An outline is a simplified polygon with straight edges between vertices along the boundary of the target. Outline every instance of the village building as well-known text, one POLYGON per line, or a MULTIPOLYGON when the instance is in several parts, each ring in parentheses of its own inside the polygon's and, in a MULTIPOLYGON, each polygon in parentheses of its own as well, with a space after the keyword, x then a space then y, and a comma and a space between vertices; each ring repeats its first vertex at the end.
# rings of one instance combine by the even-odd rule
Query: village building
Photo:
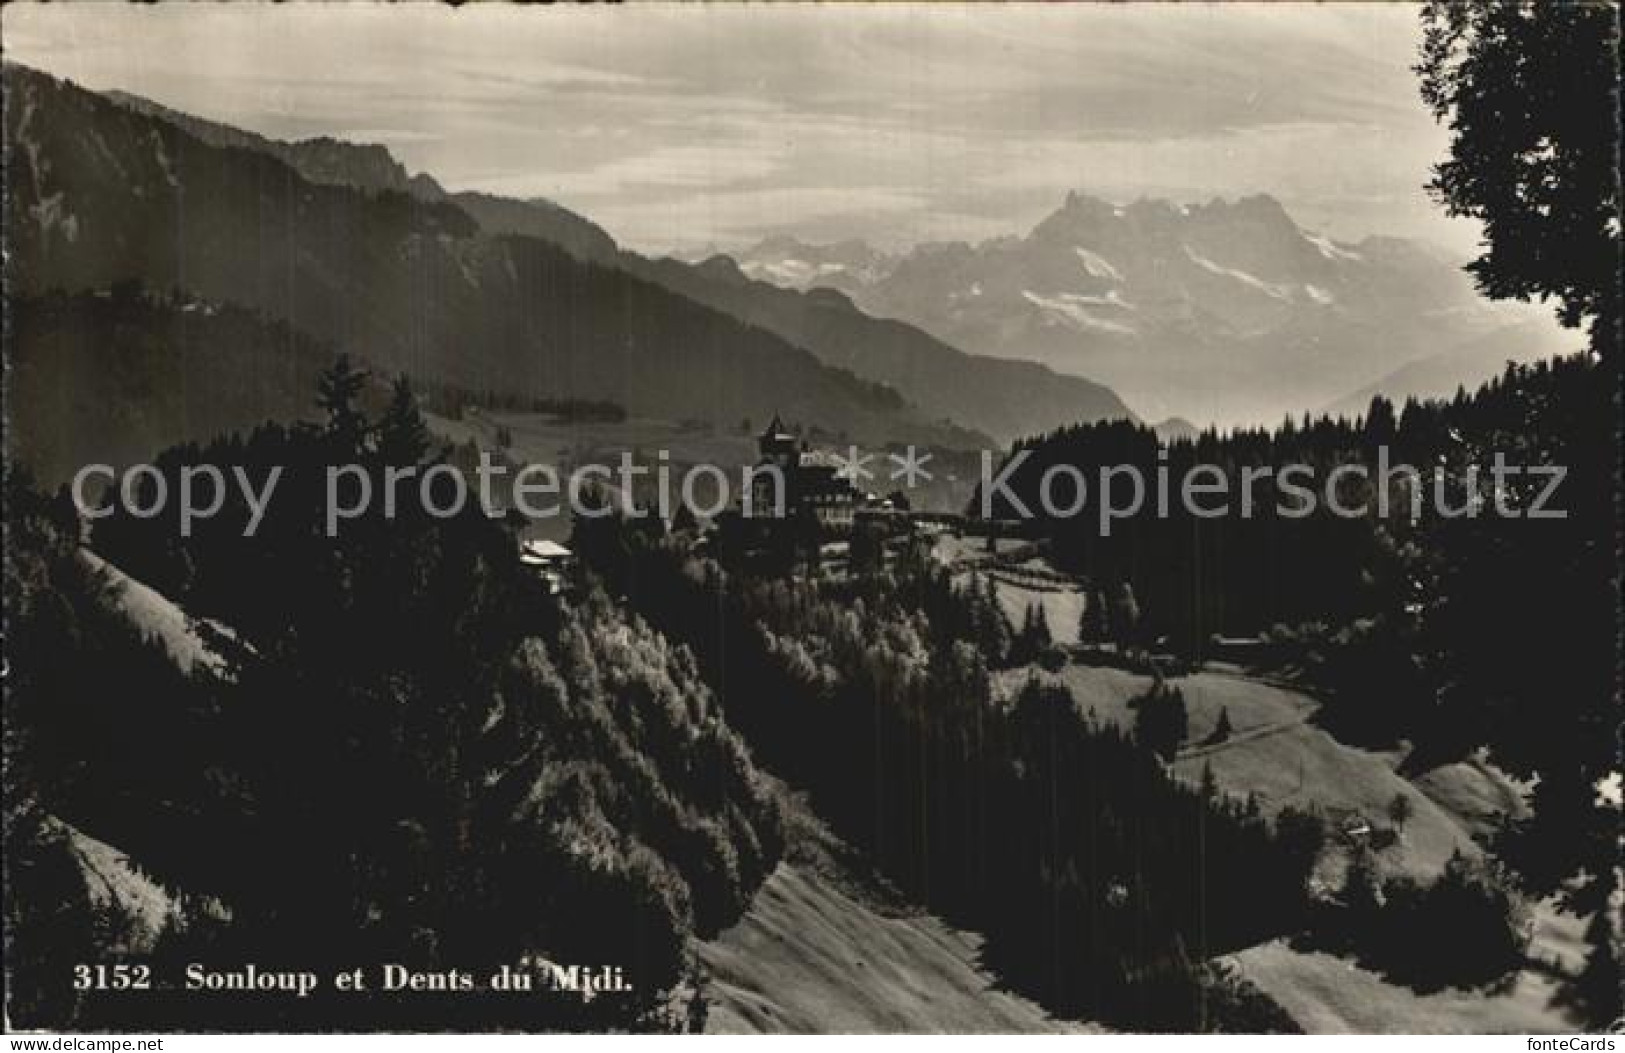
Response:
POLYGON ((522 542, 520 552, 521 564, 545 582, 551 594, 558 595, 567 590, 575 564, 575 556, 568 548, 554 541, 543 539, 530 539, 522 542))
POLYGON ((850 533, 858 510, 865 498, 841 472, 842 461, 832 454, 809 449, 775 416, 758 440, 759 460, 751 476, 751 489, 745 501, 752 519, 780 519, 810 523, 826 534, 850 533))

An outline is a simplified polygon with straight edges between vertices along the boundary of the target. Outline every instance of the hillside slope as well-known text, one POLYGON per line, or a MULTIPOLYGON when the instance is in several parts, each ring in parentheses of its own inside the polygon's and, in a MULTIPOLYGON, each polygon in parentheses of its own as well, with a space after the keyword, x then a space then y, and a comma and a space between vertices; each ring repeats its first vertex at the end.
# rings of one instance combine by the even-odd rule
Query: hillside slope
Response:
POLYGON ((171 599, 144 583, 128 575, 89 549, 81 549, 80 556, 90 567, 107 577, 113 588, 112 600, 117 610, 144 636, 160 643, 181 671, 189 674, 201 671, 219 673, 227 669, 236 638, 231 628, 216 621, 193 617, 171 599))
POLYGON ((981 936, 954 927, 906 902, 863 869, 862 860, 828 830, 800 798, 781 789, 779 796, 788 819, 786 859, 762 887, 743 918, 715 939, 696 946, 709 975, 707 1033, 917 1033, 921 1034, 1072 1033, 1101 1030, 1095 1025, 1055 1019, 1034 1003, 1007 990, 980 963, 981 936))
POLYGON ((1575 1023, 1552 1004, 1560 989, 1554 978, 1526 970, 1515 975, 1507 989, 1493 992, 1451 989, 1423 994, 1392 983, 1350 961, 1323 952, 1299 951, 1279 941, 1246 950, 1232 957, 1240 972, 1281 1005, 1309 1034, 1525 1034, 1560 1033, 1572 1030, 1575 1023))
MULTIPOLYGON (((1397 771, 1404 755, 1375 752, 1343 744, 1312 722, 1319 703, 1299 692, 1226 673, 1200 672, 1174 680, 1187 702, 1190 730, 1173 766, 1176 773, 1195 784, 1209 767, 1220 789, 1236 795, 1255 795, 1265 812, 1272 814, 1287 806, 1316 806, 1336 823, 1359 816, 1372 823, 1384 822, 1388 805, 1399 793, 1411 798, 1414 811, 1398 844, 1376 856, 1380 869, 1387 874, 1405 873, 1430 882, 1455 850, 1477 854, 1472 829, 1397 771), (1203 746, 1223 712, 1228 714, 1234 732, 1226 742, 1203 746)), ((1030 675, 1056 679, 1068 688, 1080 709, 1128 729, 1133 727, 1136 712, 1129 704, 1150 689, 1153 678, 1121 670, 1073 664, 1054 674, 1019 668, 999 675, 1003 692, 1013 694, 1030 675)))
POLYGON ((65 823, 52 822, 66 834, 69 848, 84 880, 86 897, 93 909, 107 912, 124 922, 118 946, 110 949, 120 953, 149 953, 157 942, 181 915, 180 897, 138 870, 128 854, 65 823))
POLYGON ((711 975, 708 1033, 914 1033, 918 1034, 1069 1033, 1086 1030, 1049 1017, 1037 1005, 1004 990, 978 965, 979 937, 956 929, 929 915, 889 917, 877 913, 814 871, 786 863, 765 883, 744 919, 716 941, 701 945, 700 956, 711 975))
MULTIPOLYGON (((1564 1003, 1561 977, 1578 975, 1588 951, 1583 936, 1586 920, 1556 911, 1549 900, 1532 905, 1533 927, 1528 966, 1489 988, 1418 991, 1388 980, 1356 962, 1278 940, 1245 950, 1231 957, 1240 972, 1283 1006, 1308 1032, 1329 1034, 1432 1033, 1564 1033, 1579 1026, 1564 1003)), ((1520 790, 1503 775, 1475 760, 1441 766, 1420 774, 1411 781, 1455 826, 1472 835, 1485 834, 1501 816, 1520 813, 1525 807, 1520 790)))

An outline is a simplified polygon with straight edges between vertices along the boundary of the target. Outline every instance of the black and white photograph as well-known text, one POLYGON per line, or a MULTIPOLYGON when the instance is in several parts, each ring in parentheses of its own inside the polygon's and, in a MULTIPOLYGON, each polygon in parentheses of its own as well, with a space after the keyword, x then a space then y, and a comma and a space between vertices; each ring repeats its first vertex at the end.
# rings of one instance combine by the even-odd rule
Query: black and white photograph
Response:
POLYGON ((1614 1050, 1621 1011, 1620 5, 1600 0, 1177 2, 75 3, 3 6, 4 1022, 9 1049, 182 1050, 289 1034, 346 1047, 365 1036, 624 1035, 1146 1035, 1182 1046, 1230 1035, 1499 1035, 1521 1050, 1614 1050))

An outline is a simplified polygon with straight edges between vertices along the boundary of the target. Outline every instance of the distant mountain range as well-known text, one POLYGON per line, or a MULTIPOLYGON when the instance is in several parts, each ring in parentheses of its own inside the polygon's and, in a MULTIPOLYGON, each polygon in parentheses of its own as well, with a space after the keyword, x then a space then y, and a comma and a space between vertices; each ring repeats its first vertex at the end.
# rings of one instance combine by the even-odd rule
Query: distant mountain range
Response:
MULTIPOLYGON (((854 292, 882 282, 895 268, 903 257, 882 252, 859 240, 848 240, 826 245, 809 244, 789 235, 776 235, 763 240, 741 255, 738 260, 741 270, 751 278, 784 286, 801 288, 824 287, 854 292)), ((719 254, 713 250, 697 257, 688 257, 695 260, 719 254)))
POLYGON ((1317 408, 1451 347, 1515 328, 1525 335, 1511 342, 1525 356, 1554 353, 1572 346, 1542 311, 1489 303, 1478 296, 1457 261, 1425 242, 1379 236, 1346 244, 1301 228, 1276 200, 1266 195, 1192 205, 1145 199, 1121 206, 1076 192, 1027 234, 977 243, 931 244, 891 256, 854 241, 820 247, 777 236, 737 254, 742 272, 800 289, 825 287, 842 291, 864 312, 907 321, 970 353, 1030 359, 1107 384, 1145 414, 1178 414, 1198 422, 1273 422, 1296 408, 1317 408))

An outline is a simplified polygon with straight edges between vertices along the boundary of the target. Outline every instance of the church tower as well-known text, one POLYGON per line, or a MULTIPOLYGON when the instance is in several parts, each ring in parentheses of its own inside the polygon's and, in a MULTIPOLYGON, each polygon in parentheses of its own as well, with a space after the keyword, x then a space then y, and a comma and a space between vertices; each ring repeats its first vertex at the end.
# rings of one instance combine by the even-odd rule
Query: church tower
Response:
POLYGON ((762 459, 775 464, 786 473, 790 471, 798 464, 798 443, 796 438, 783 423, 776 413, 772 420, 758 439, 759 452, 762 459))

